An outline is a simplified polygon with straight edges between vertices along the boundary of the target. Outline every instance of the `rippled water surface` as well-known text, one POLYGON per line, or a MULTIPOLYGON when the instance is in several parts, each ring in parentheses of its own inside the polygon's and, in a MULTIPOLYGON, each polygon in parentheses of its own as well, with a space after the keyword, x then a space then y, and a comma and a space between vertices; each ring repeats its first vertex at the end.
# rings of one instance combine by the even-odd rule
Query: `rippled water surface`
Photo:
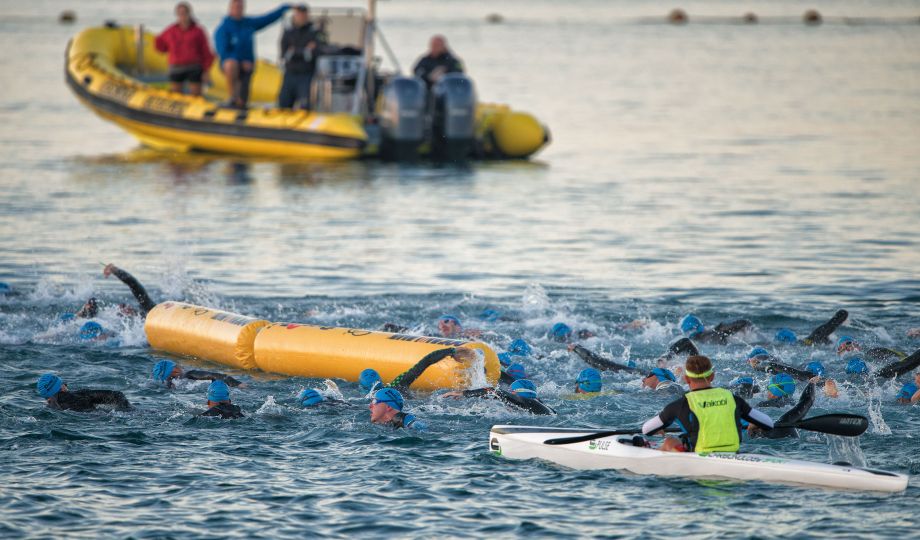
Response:
MULTIPOLYGON (((917 482, 897 496, 630 476, 612 472, 578 472, 539 462, 509 462, 487 453, 487 432, 493 423, 632 426, 657 412, 666 399, 641 390, 631 377, 605 374, 604 384, 623 393, 587 401, 563 400, 583 364, 545 336, 558 320, 597 333, 585 346, 647 366, 677 335, 678 318, 692 310, 709 323, 745 316, 758 328, 726 347, 702 346, 719 367, 719 383, 746 371, 741 358, 784 325, 804 335, 842 306, 852 314, 842 331, 868 343, 912 352, 920 346, 906 331, 920 325, 920 189, 920 25, 905 22, 920 15, 916 2, 814 2, 829 23, 809 28, 794 21, 806 9, 797 2, 685 2, 692 23, 678 28, 646 19, 666 15, 673 3, 611 1, 381 2, 381 24, 404 67, 412 62, 432 33, 444 32, 473 75, 480 97, 531 111, 550 127, 554 142, 531 162, 473 164, 463 167, 239 161, 202 155, 166 156, 141 149, 128 135, 85 110, 63 85, 63 48, 76 29, 110 19, 160 28, 169 22, 171 2, 93 2, 44 1, 0 4, 0 73, 0 279, 13 289, 0 299, 0 535, 105 537, 506 536, 788 537, 911 536, 916 530, 917 482), (372 328, 391 321, 431 335, 436 317, 447 311, 486 331, 483 338, 499 350, 523 336, 543 355, 526 366, 558 417, 536 418, 491 404, 416 395, 407 406, 432 427, 422 435, 370 426, 365 402, 354 383, 339 384, 351 408, 303 412, 295 404, 297 392, 323 382, 235 372, 249 384, 232 395, 248 418, 225 422, 197 419, 207 385, 198 382, 167 392, 148 379, 157 355, 147 347, 141 323, 118 317, 114 304, 131 300, 122 285, 102 278, 100 262, 115 262, 141 278, 156 300, 180 299, 265 318, 372 328), (73 386, 124 390, 137 410, 84 414, 48 411, 34 392, 34 381, 44 371, 56 371, 73 386), (99 320, 118 334, 118 346, 84 345, 73 337, 78 324, 57 322, 93 294, 107 303, 99 320), (765 19, 757 26, 694 19, 699 15, 737 16, 747 10, 765 19), (69 6, 79 14, 76 26, 57 26, 54 16, 69 6), (500 309, 506 319, 493 323, 476 321, 483 308, 500 309), (618 326, 638 317, 651 323, 638 333, 618 326), (838 16, 888 18, 843 25, 838 16), (496 26, 484 21, 493 11, 507 18, 496 26)), ((869 415, 873 425, 855 446, 809 434, 800 439, 749 443, 749 450, 826 462, 864 457, 871 467, 920 474, 920 409, 892 404, 899 382, 868 388, 843 385, 840 400, 818 399, 814 414, 841 410, 869 415)), ((839 378, 843 369, 830 350, 775 349, 791 365, 818 358, 839 378)), ((224 3, 195 3, 205 27, 214 29, 224 3)), ((259 54, 274 58, 278 29, 274 26, 260 36, 259 54)), ((271 2, 252 1, 250 11, 269 9, 271 2)))

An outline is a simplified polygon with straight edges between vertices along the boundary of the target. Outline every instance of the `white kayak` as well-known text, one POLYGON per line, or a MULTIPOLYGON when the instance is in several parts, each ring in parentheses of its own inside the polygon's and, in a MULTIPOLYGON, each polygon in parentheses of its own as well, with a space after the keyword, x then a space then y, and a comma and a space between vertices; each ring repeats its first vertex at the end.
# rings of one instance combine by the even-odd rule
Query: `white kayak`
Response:
POLYGON ((843 489, 895 492, 906 490, 909 477, 903 474, 851 466, 833 465, 758 454, 738 453, 711 453, 704 455, 693 453, 664 452, 651 448, 633 446, 631 437, 622 435, 599 438, 570 444, 554 445, 545 444, 546 440, 590 434, 600 430, 594 429, 578 429, 526 426, 496 425, 490 431, 490 451, 509 459, 542 459, 575 469, 610 469, 623 470, 642 475, 714 479, 728 479, 817 486, 843 489))

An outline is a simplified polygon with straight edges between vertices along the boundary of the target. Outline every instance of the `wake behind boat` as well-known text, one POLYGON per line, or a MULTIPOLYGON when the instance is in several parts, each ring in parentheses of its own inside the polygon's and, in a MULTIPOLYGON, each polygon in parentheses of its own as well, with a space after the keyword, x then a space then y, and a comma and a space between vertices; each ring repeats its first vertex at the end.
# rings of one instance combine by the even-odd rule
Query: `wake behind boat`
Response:
POLYGON ((610 469, 627 471, 635 474, 708 479, 728 479, 825 487, 838 489, 898 492, 905 490, 909 479, 907 475, 873 469, 820 463, 758 454, 713 452, 702 455, 696 453, 664 452, 651 448, 633 446, 631 437, 616 435, 567 444, 545 444, 549 440, 597 433, 598 429, 581 429, 528 426, 496 425, 491 428, 489 439, 490 452, 509 459, 541 459, 575 469, 610 469))

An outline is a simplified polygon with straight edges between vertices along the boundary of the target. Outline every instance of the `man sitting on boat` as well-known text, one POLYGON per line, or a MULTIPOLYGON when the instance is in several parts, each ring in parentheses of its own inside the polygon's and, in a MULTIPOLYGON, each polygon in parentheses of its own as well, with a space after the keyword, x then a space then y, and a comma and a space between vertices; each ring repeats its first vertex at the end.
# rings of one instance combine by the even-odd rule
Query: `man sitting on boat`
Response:
POLYGON ((436 83, 445 75, 449 73, 463 73, 464 71, 462 62, 454 56, 448 48, 447 42, 445 37, 441 35, 435 35, 430 40, 428 53, 417 61, 413 69, 413 73, 424 81, 429 88, 436 83))
POLYGON ((694 355, 687 359, 683 376, 690 389, 686 394, 670 403, 656 416, 645 423, 642 428, 643 434, 649 435, 659 431, 677 421, 684 433, 681 438, 667 437, 659 450, 678 452, 694 451, 698 453, 713 452, 737 452, 740 446, 742 419, 764 430, 771 430, 774 424, 769 416, 753 408, 743 399, 734 395, 728 389, 711 387, 715 375, 711 360, 706 356, 694 355))
POLYGON ((280 19, 289 8, 289 4, 283 4, 274 10, 264 15, 252 17, 244 16, 244 0, 230 0, 228 14, 216 29, 214 39, 221 66, 231 93, 230 104, 235 107, 245 108, 248 102, 250 82, 254 68, 255 58, 254 37, 256 33, 280 19))

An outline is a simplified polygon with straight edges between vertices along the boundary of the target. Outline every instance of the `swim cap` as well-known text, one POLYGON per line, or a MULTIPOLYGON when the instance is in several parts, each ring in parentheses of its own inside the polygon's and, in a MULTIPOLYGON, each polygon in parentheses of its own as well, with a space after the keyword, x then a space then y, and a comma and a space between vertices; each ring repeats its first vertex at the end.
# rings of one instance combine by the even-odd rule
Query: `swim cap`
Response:
POLYGON ((805 370, 815 375, 820 377, 824 377, 825 372, 825 368, 821 362, 816 361, 812 361, 805 366, 805 370))
POLYGON ((850 359, 847 364, 845 370, 847 374, 855 374, 860 375, 869 373, 869 369, 867 365, 861 357, 857 356, 850 359))
POLYGON ((41 397, 47 399, 53 397, 59 392, 63 384, 63 382, 61 378, 51 373, 46 373, 39 378, 36 385, 37 391, 41 397))
POLYGON ((593 368, 587 368, 582 370, 576 381, 576 386, 585 392, 589 393, 600 392, 602 387, 601 375, 599 371, 593 368))
POLYGON ((527 398, 532 399, 537 397, 536 386, 532 381, 525 379, 521 379, 514 382, 510 387, 511 392, 523 398, 527 398))
POLYGON ((521 364, 517 363, 509 366, 505 371, 508 375, 512 377, 516 380, 521 379, 526 379, 526 374, 525 367, 521 364))
POLYGON ((401 411, 404 405, 404 400, 401 394, 395 388, 384 388, 375 392, 373 399, 373 403, 384 403, 397 410, 397 411, 401 411))
POLYGON ((762 347, 756 347, 751 350, 747 356, 747 359, 751 359, 760 356, 770 356, 769 351, 762 347))
POLYGON ((73 313, 65 313, 60 316, 59 319, 60 322, 67 322, 76 319, 76 315, 73 313))
POLYGON ((229 388, 226 383, 220 380, 214 380, 209 384, 207 398, 210 402, 215 402, 230 401, 230 393, 229 388))
POLYGON ((512 354, 509 352, 503 352, 497 354, 498 359, 502 367, 507 367, 511 365, 512 354))
POLYGON ((791 330, 787 328, 782 328, 778 330, 774 337, 774 341, 782 343, 797 343, 797 337, 795 333, 791 330))
POLYGON ((633 368, 637 366, 637 364, 635 360, 633 359, 629 359, 626 363, 627 367, 629 367, 633 368))
POLYGON ((788 374, 784 373, 780 373, 772 376, 769 381, 768 390, 771 394, 777 397, 790 396, 795 392, 796 386, 795 380, 788 374))
POLYGON ((78 337, 82 340, 86 341, 98 338, 104 331, 103 327, 97 322, 93 321, 89 321, 84 323, 79 330, 78 337))
POLYGON ((655 375, 660 381, 665 380, 673 382, 677 382, 677 379, 673 372, 668 369, 664 368, 656 367, 651 370, 648 376, 655 375))
POLYGON ((514 340, 509 344, 508 348, 508 352, 513 355, 528 357, 532 354, 532 349, 528 343, 522 339, 519 338, 514 340))
POLYGON ((446 314, 439 317, 438 321, 451 321, 455 323, 459 326, 462 326, 459 319, 456 316, 448 314, 446 314))
POLYGON ((154 379, 159 382, 165 382, 170 376, 176 364, 169 360, 161 360, 154 365, 152 374, 154 379))
POLYGON ((11 289, 10 285, 4 282, 0 282, 0 294, 5 294, 11 291, 11 289))
POLYGON ((896 396, 896 399, 905 399, 909 400, 920 388, 913 382, 909 382, 904 384, 896 396))
POLYGON ((382 384, 382 380, 379 374, 375 369, 367 368, 360 373, 359 378, 359 384, 360 388, 367 392, 373 389, 378 384, 382 384))
POLYGON ((748 376, 739 376, 733 380, 729 383, 729 387, 734 387, 748 385, 753 386, 754 382, 753 378, 748 376))
POLYGON ((558 322, 553 325, 550 331, 551 337, 556 341, 566 341, 571 335, 573 331, 569 326, 562 322, 558 322))
POLYGON ((840 348, 847 344, 856 344, 855 339, 849 336, 844 335, 839 338, 836 345, 838 352, 840 348))
POLYGON ((688 314, 681 320, 680 326, 682 333, 690 337, 696 336, 704 330, 704 326, 699 318, 692 314, 688 314))
POLYGON ((489 322, 493 322, 497 320, 501 317, 501 312, 493 309, 485 309, 480 313, 479 318, 484 321, 489 322))
POLYGON ((305 389, 299 395, 298 399, 303 407, 311 407, 316 405, 324 401, 323 397, 317 390, 313 389, 305 389))

